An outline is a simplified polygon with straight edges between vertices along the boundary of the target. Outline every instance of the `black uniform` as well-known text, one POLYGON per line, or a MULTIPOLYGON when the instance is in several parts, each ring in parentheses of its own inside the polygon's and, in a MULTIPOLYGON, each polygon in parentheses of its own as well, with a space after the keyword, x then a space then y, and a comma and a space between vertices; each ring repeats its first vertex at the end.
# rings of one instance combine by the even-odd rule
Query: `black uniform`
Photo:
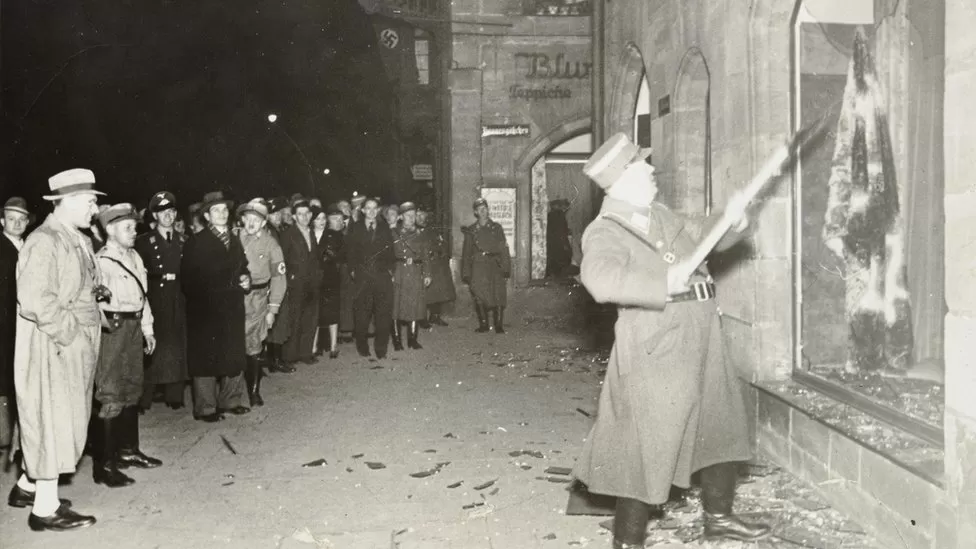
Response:
POLYGON ((173 407, 183 406, 185 382, 188 378, 186 359, 186 301, 180 286, 180 271, 184 245, 189 238, 173 229, 166 237, 156 229, 138 237, 135 247, 142 259, 148 273, 147 293, 155 320, 154 327, 157 343, 156 351, 147 357, 147 368, 145 374, 145 389, 140 405, 147 410, 151 405, 154 391, 157 386, 162 386, 166 402, 173 407))

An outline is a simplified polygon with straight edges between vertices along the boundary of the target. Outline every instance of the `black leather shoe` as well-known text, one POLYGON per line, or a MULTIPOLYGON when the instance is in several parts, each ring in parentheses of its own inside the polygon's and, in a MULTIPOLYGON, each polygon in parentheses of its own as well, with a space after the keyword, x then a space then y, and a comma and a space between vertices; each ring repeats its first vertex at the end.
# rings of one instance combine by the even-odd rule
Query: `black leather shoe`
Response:
POLYGON ((215 413, 197 416, 194 416, 194 419, 200 421, 211 423, 215 423, 223 419, 224 419, 222 415, 215 412, 215 413))
POLYGON ((337 350, 332 350, 334 351, 330 351, 329 356, 330 359, 334 359, 338 358, 339 354, 339 351, 337 350))
POLYGON ((28 520, 28 524, 31 530, 36 531, 64 531, 91 526, 96 523, 95 517, 91 516, 82 515, 73 511, 67 506, 62 504, 53 515, 46 517, 39 517, 31 513, 28 520))
POLYGON ((761 540, 769 536, 771 529, 768 525, 748 523, 731 514, 720 515, 704 512, 703 540, 729 539, 748 542, 761 540))
POLYGON ((180 402, 181 403, 167 403, 167 406, 171 409, 176 410, 180 409, 184 407, 184 403, 180 402))
POLYGON ((243 415, 248 413, 252 410, 244 405, 240 405, 233 408, 227 409, 218 409, 218 413, 229 413, 235 415, 243 415))
POLYGON ((125 487, 135 483, 135 480, 118 470, 118 468, 107 464, 94 464, 93 479, 96 484, 105 485, 106 487, 113 488, 125 487))
POLYGON ((145 469, 155 468, 162 465, 162 460, 148 456, 137 449, 120 449, 118 455, 118 468, 123 469, 130 466, 145 469))
MULTIPOLYGON (((15 484, 8 496, 8 505, 17 508, 24 508, 33 506, 35 498, 35 492, 24 490, 15 484)), ((69 500, 63 498, 59 500, 62 506, 70 507, 73 503, 69 500)))
POLYGON ((294 373, 297 369, 293 366, 287 363, 279 362, 272 365, 269 369, 270 372, 275 373, 294 373))

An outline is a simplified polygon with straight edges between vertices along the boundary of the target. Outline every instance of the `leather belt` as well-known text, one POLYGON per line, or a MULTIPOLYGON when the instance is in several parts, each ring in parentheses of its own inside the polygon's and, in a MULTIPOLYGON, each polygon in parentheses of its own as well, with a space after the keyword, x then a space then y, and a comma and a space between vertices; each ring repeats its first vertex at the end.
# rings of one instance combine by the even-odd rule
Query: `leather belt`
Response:
POLYGON ((709 282, 697 282, 691 285, 691 290, 683 293, 674 295, 669 298, 668 302, 672 303, 688 301, 706 301, 714 298, 716 294, 714 284, 709 282))
POLYGON ((424 263, 422 260, 416 260, 412 258, 405 258, 401 259, 396 260, 401 264, 410 265, 420 265, 424 263))
POLYGON ((164 273, 162 274, 150 274, 148 277, 149 280, 157 280, 174 281, 177 279, 177 275, 174 273, 164 273))
POLYGON ((105 311, 106 317, 111 320, 141 320, 143 316, 142 311, 133 311, 129 312, 119 311, 105 311))
POLYGON ((500 255, 499 253, 485 252, 478 252, 478 256, 479 255, 487 257, 491 257, 500 255))
POLYGON ((270 280, 266 281, 266 282, 258 284, 252 284, 250 287, 250 291, 252 291, 264 289, 269 287, 270 285, 270 280))

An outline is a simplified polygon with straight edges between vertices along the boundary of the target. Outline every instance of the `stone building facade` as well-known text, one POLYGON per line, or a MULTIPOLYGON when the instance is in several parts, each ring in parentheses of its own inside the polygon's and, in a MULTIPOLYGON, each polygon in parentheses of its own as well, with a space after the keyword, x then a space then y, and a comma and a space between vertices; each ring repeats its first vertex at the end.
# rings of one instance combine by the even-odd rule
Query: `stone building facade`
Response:
MULTIPOLYGON (((923 285, 914 304, 931 314, 916 317, 916 362, 936 361, 940 369, 930 393, 943 401, 938 418, 916 421, 847 388, 834 379, 819 383, 808 371, 803 343, 815 339, 816 322, 802 331, 804 307, 813 307, 820 296, 804 294, 803 245, 812 218, 802 217, 816 188, 802 170, 791 171, 762 196, 754 238, 725 265, 720 265, 719 296, 731 352, 740 369, 754 417, 755 441, 760 452, 816 485, 831 502, 857 519, 890 547, 961 548, 976 544, 976 429, 976 368, 969 345, 976 335, 976 273, 972 266, 972 243, 976 237, 976 188, 972 181, 976 144, 973 102, 967 96, 976 84, 976 39, 969 30, 976 24, 976 7, 967 0, 759 0, 745 3, 732 0, 599 0, 593 3, 593 132, 596 143, 619 130, 651 143, 663 196, 672 207, 693 215, 722 206, 802 124, 817 101, 824 112, 842 108, 823 97, 840 97, 847 77, 847 33, 857 25, 868 28, 875 51, 881 88, 888 90, 887 111, 903 215, 907 216, 906 246, 924 268, 909 267, 909 275, 923 285), (884 441, 903 440, 925 459, 907 458, 902 446, 863 439, 841 425, 861 414, 865 426, 878 419, 884 441), (651 122, 642 129, 634 122, 643 85, 648 91, 651 122), (841 422, 826 416, 834 401, 845 411, 841 422)), ((832 148, 807 159, 804 170, 819 162, 829 171, 832 148)))
MULTIPOLYGON (((484 195, 491 204, 493 217, 507 229, 513 259, 513 284, 526 284, 532 276, 532 258, 545 243, 538 236, 546 230, 538 219, 545 219, 546 196, 538 183, 533 193, 533 168, 546 153, 569 139, 591 131, 592 62, 590 44, 590 18, 573 10, 559 10, 556 4, 573 4, 564 2, 534 2, 518 0, 460 0, 451 3, 452 59, 449 80, 451 113, 450 144, 450 206, 455 256, 460 254, 462 241, 460 226, 473 222, 472 201, 484 195), (535 15, 552 10, 553 16, 535 15)), ((589 210, 589 187, 584 178, 572 184, 573 194, 578 206, 589 210)))

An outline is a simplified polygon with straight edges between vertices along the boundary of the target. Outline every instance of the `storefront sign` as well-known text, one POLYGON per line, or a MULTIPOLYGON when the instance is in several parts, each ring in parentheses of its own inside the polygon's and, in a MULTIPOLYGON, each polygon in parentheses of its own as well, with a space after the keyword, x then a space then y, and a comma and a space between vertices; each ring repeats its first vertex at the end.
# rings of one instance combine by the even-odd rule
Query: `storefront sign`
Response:
POLYGON ((558 85, 551 87, 547 85, 540 87, 526 87, 516 84, 509 87, 509 97, 512 99, 521 99, 531 101, 553 99, 564 99, 572 97, 572 90, 558 85))
POLYGON ((490 217, 503 228, 509 251, 514 257, 515 249, 516 205, 516 189, 512 188, 481 188, 481 195, 488 203, 490 217))
POLYGON ((487 124, 482 126, 482 137, 528 137, 531 132, 529 124, 487 124))
POLYGON ((428 181, 433 179, 432 168, 432 164, 415 164, 411 166, 412 177, 414 181, 428 181))
POLYGON ((552 56, 546 53, 536 52, 518 52, 514 54, 517 67, 521 58, 528 61, 524 76, 529 79, 547 79, 551 80, 566 79, 589 79, 593 63, 586 61, 568 61, 562 52, 552 56))

